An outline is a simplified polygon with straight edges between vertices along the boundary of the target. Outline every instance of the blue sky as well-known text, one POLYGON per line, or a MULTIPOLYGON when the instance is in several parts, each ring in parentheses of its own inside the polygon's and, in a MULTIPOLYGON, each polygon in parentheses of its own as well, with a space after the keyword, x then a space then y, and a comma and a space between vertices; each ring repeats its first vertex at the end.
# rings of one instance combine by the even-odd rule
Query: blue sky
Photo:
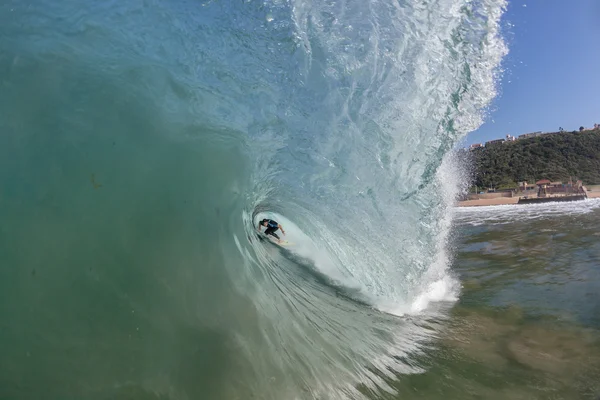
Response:
POLYGON ((509 0, 508 8, 503 19, 504 35, 510 50, 503 63, 505 73, 500 84, 500 94, 491 105, 485 124, 467 136, 466 145, 503 137, 507 134, 517 135, 535 131, 557 131, 559 127, 572 131, 582 126, 588 127, 600 122, 600 0, 509 0))

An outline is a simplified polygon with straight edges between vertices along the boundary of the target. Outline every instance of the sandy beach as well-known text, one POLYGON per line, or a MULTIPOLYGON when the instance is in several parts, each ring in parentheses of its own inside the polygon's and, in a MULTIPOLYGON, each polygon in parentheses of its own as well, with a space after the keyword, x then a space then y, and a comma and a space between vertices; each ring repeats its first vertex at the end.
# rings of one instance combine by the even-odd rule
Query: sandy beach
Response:
POLYGON ((457 205, 460 207, 472 207, 481 206, 502 205, 517 204, 519 199, 518 197, 499 197, 501 198, 485 199, 473 200, 459 201, 457 205))
POLYGON ((600 191, 588 191, 587 193, 587 197, 590 198, 600 198, 600 191))
MULTIPOLYGON (((517 204, 520 197, 499 197, 501 198, 485 199, 459 201, 457 205, 459 207, 470 207, 483 206, 504 205, 517 204)), ((600 191, 587 191, 587 198, 600 198, 600 191)))

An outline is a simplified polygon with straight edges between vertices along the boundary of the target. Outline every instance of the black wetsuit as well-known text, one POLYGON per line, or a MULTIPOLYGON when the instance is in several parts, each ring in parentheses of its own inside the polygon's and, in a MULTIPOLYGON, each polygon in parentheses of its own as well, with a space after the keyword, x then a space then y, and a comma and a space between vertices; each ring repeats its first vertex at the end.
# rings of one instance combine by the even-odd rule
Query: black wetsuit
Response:
POLYGON ((278 239, 280 239, 278 235, 275 232, 279 229, 279 225, 276 221, 272 220, 268 219, 270 220, 267 220, 267 228, 264 233, 267 235, 271 235, 278 239))

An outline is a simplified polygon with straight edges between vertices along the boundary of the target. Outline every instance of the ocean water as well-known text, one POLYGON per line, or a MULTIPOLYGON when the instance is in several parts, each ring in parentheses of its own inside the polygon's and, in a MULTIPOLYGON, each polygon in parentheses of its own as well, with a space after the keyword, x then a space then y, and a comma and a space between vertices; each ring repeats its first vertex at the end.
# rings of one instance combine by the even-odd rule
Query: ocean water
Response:
POLYGON ((440 391, 427 387, 431 394, 422 398, 442 398, 441 394, 454 398, 529 399, 597 399, 600 395, 600 251, 598 227, 600 220, 600 200, 593 199, 569 204, 549 203, 544 205, 484 207, 476 209, 460 209, 456 215, 456 257, 453 269, 459 274, 462 285, 462 294, 452 311, 448 329, 439 342, 440 348, 432 356, 435 361, 428 375, 444 388, 440 391))
POLYGON ((452 201, 465 179, 450 150, 482 121, 483 112, 494 96, 506 49, 501 32, 504 0, 407 2, 352 1, 142 1, 120 2, 10 0, 0 3, 0 399, 296 399, 501 398, 502 390, 524 398, 575 398, 597 394, 597 263, 592 221, 597 220, 596 202, 580 203, 585 211, 570 214, 570 205, 523 214, 515 209, 456 211, 452 201), (281 222, 293 247, 282 249, 256 235, 256 222, 265 216, 281 222), (552 359, 568 360, 547 371, 539 365, 552 359), (545 322, 557 333, 543 335, 545 322), (565 346, 559 355, 547 349, 565 346))

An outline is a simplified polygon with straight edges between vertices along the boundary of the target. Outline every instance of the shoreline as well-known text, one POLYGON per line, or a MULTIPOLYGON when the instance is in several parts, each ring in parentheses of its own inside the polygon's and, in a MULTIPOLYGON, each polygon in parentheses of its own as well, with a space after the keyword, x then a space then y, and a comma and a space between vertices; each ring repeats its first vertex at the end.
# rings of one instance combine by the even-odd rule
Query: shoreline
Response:
MULTIPOLYGON (((497 198, 459 201, 457 203, 457 207, 470 207, 487 206, 510 205, 515 205, 518 203, 519 197, 501 197, 497 198)), ((587 198, 600 198, 600 191, 596 191, 592 192, 588 191, 587 194, 587 198)))

